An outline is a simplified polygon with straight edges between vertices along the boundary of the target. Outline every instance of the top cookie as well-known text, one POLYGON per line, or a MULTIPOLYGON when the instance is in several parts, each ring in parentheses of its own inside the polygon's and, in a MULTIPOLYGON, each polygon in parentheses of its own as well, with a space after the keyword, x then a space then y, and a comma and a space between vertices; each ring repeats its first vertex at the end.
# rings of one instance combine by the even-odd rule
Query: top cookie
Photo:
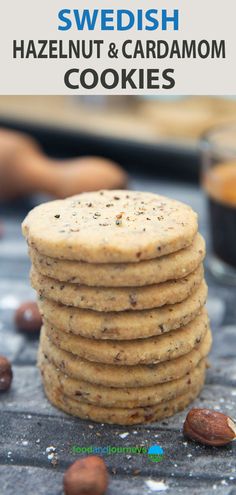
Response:
POLYGON ((105 263, 134 262, 151 259, 175 252, 188 246, 192 243, 198 228, 196 213, 187 205, 163 196, 143 192, 119 191, 105 191, 85 193, 63 200, 58 200, 40 205, 31 211, 23 222, 23 232, 29 244, 34 247, 42 254, 60 259, 85 261, 92 263, 105 263))

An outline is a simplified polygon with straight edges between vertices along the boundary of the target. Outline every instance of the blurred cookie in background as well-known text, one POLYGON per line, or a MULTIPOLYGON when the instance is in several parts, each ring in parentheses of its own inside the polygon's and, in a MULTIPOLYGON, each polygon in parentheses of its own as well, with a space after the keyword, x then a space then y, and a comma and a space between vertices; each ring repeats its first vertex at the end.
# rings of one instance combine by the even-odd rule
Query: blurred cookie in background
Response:
POLYGON ((186 140, 184 139, 198 140, 204 132, 213 126, 231 122, 236 120, 236 101, 217 97, 185 97, 176 99, 165 99, 161 100, 153 99, 145 100, 140 111, 143 115, 156 130, 156 134, 166 139, 177 139, 186 140))

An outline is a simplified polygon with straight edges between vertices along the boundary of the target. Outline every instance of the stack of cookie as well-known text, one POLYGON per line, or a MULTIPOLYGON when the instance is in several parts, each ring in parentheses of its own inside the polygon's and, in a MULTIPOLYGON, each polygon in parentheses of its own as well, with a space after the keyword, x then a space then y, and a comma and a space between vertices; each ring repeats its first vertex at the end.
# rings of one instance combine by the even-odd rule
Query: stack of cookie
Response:
POLYGON ((39 296, 39 306, 43 316, 39 355, 39 362, 46 394, 52 403, 68 413, 95 421, 119 424, 133 424, 150 422, 170 416, 186 407, 199 393, 204 383, 207 356, 211 346, 211 334, 205 305, 207 292, 202 263, 205 255, 205 243, 198 231, 197 216, 190 207, 173 200, 149 193, 122 191, 101 191, 94 193, 87 193, 63 200, 59 200, 41 205, 30 212, 23 224, 23 232, 27 240, 32 261, 31 281, 39 296))

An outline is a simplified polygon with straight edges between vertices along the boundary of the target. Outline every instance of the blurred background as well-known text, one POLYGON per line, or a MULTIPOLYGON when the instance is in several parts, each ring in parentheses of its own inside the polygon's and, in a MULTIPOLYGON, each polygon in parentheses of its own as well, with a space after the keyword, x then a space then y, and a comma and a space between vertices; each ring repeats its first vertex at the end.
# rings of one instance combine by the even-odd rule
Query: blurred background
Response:
MULTIPOLYGON (((1 398, 2 413, 2 461, 12 484, 11 493, 15 493, 15 478, 9 470, 10 463, 21 466, 18 476, 18 486, 23 486, 23 468, 28 479, 32 480, 33 493, 40 493, 49 482, 46 473, 51 474, 40 452, 53 441, 70 423, 55 421, 55 409, 50 414, 48 403, 42 393, 41 381, 35 366, 41 321, 34 291, 30 288, 29 275, 30 264, 26 244, 21 233, 21 223, 29 210, 41 202, 56 197, 63 197, 86 190, 126 187, 154 192, 178 199, 192 206, 199 216, 199 229, 207 241, 208 253, 206 265, 206 277, 209 287, 208 307, 214 338, 212 370, 198 407, 212 407, 216 410, 224 409, 230 416, 235 410, 235 329, 236 313, 235 296, 236 274, 236 127, 236 98, 188 97, 184 98, 88 97, 0 97, 0 353, 8 358, 14 366, 14 380, 12 389, 1 398), (23 466, 41 466, 31 477, 23 466), (229 131, 213 133, 224 125, 229 131)), ((220 469, 222 477, 222 493, 226 493, 225 473, 235 475, 235 452, 228 449, 226 457, 216 455, 198 456, 207 467, 212 491, 212 479, 220 480, 220 469), (211 478, 210 472, 218 473, 211 478)), ((184 463, 178 463, 178 473, 186 472, 189 480, 189 465, 184 451, 184 463)), ((169 421, 175 431, 179 432, 174 419, 169 421)), ((192 492, 188 486, 186 493, 192 492)), ((47 487, 50 493, 56 493, 47 487)))
POLYGON ((107 157, 119 163, 129 171, 190 181, 197 181, 199 173, 199 155, 198 142, 202 134, 212 127, 231 122, 236 120, 236 102, 235 98, 209 97, 193 97, 149 98, 126 96, 75 97, 51 96, 46 97, 36 96, 27 96, 23 97, 0 97, 0 125, 29 133, 38 139, 47 154, 60 158, 69 158, 81 155, 94 155, 107 157))
MULTIPOLYGON (((210 97, 185 97, 157 98, 122 96, 65 97, 61 96, 13 96, 0 98, 0 290, 3 299, 0 298, 0 309, 8 305, 17 306, 19 297, 24 300, 25 296, 34 297, 28 282, 29 263, 26 244, 21 234, 21 223, 28 211, 34 206, 53 197, 64 197, 86 190, 127 187, 156 192, 184 201, 192 206, 199 214, 200 229, 207 240, 209 254, 211 252, 213 224, 222 212, 217 210, 209 227, 209 210, 206 206, 205 194, 200 185, 200 180, 204 154, 202 137, 212 129, 236 122, 236 98, 210 97), (21 290, 17 290, 17 302, 12 297, 12 280, 19 280, 21 290)), ((236 230, 236 180, 231 181, 232 167, 228 178, 232 186, 233 222, 229 226, 228 243, 235 247, 236 241, 231 235, 232 230, 236 230)), ((222 215, 223 227, 220 223, 221 238, 228 220, 222 215)), ((236 258, 229 267, 230 273, 236 270, 236 258)), ((233 157, 233 170, 236 170, 236 148, 233 157)), ((208 163, 204 165, 210 169, 213 158, 208 156, 208 163)), ((214 179, 211 187, 211 191, 216 191, 214 179)), ((220 162, 224 162, 224 156, 219 157, 220 162)), ((232 144, 236 143, 234 132, 232 144)), ((225 243, 224 233, 221 242, 225 243)), ((211 196, 207 186, 207 194, 211 196)))
MULTIPOLYGON (((65 197, 88 190, 129 187, 164 194, 187 202, 199 213, 200 227, 207 240, 210 252, 212 225, 209 226, 204 194, 200 186, 205 180, 201 180, 203 167, 210 169, 213 162, 233 161, 228 180, 231 184, 231 202, 234 207, 234 220, 228 229, 236 228, 236 181, 234 172, 236 160, 236 130, 231 140, 230 147, 234 147, 233 156, 228 157, 223 153, 215 160, 213 155, 206 158, 207 152, 203 137, 213 130, 236 123, 236 97, 166 97, 158 98, 123 96, 93 96, 89 97, 47 96, 0 96, 0 262, 2 266, 2 273, 8 270, 5 258, 17 265, 17 270, 10 270, 8 277, 13 273, 14 277, 20 272, 25 275, 27 262, 27 249, 21 235, 20 224, 29 209, 41 202, 54 197, 65 197), (19 264, 18 260, 21 255, 23 263, 19 264)), ((210 197, 216 189, 216 182, 214 176, 211 184, 204 188, 210 197)), ((223 199, 220 190, 217 199, 223 199)))
POLYGON ((129 187, 163 193, 183 200, 191 204, 200 214, 200 225, 207 239, 210 237, 210 230, 207 226, 207 217, 203 194, 199 186, 203 160, 202 136, 213 129, 236 122, 236 97, 171 97, 93 96, 89 97, 69 96, 1 96, 0 101, 0 215, 2 238, 0 245, 0 255, 9 257, 11 252, 15 254, 15 245, 18 245, 18 257, 22 252, 26 261, 26 248, 20 233, 20 224, 28 210, 36 204, 54 197, 64 197, 86 190, 129 187), (14 234, 14 243, 10 240, 14 234))

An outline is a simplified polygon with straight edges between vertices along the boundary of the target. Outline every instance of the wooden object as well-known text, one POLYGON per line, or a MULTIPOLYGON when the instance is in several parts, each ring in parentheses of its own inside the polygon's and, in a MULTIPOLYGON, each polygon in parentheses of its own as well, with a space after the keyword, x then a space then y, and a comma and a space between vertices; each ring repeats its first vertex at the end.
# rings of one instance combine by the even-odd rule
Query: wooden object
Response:
POLYGON ((121 189, 125 187, 127 182, 127 176, 123 169, 113 162, 104 158, 94 157, 79 157, 74 159, 64 160, 54 160, 45 155, 36 141, 27 135, 12 131, 0 129, 0 200, 7 200, 36 192, 41 192, 46 193, 55 197, 62 198, 86 191, 90 191, 102 189, 121 189))

